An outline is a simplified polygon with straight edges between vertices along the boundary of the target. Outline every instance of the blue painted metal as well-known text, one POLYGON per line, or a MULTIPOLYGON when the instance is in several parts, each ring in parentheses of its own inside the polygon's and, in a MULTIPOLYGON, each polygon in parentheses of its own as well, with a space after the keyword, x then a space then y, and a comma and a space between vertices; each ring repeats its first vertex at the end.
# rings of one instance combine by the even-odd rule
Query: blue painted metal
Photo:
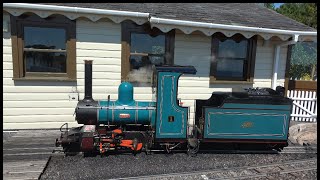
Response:
POLYGON ((158 81, 157 92, 157 107, 156 134, 156 138, 171 138, 173 139, 186 138, 187 127, 188 113, 188 108, 184 107, 180 107, 177 103, 178 80, 182 73, 174 72, 158 72, 158 76, 157 81, 158 81))
POLYGON ((288 131, 290 118, 291 106, 289 105, 281 105, 281 109, 278 109, 280 105, 268 105, 246 104, 229 104, 225 103, 223 107, 224 108, 205 107, 205 117, 204 138, 231 139, 251 139, 282 140, 287 140, 288 136, 288 131), (227 107, 234 107, 232 108, 225 108, 227 107), (262 109, 263 106, 266 109, 262 109))
POLYGON ((139 124, 150 125, 154 126, 155 122, 156 111, 155 110, 156 102, 147 102, 135 101, 133 98, 133 87, 129 82, 124 82, 119 85, 118 91, 118 100, 112 101, 101 100, 98 102, 100 107, 98 110, 98 122, 101 124, 139 124))
POLYGON ((121 105, 134 105, 135 103, 134 99, 133 98, 133 93, 134 93, 132 84, 128 82, 123 82, 119 85, 118 90, 118 101, 117 99, 116 104, 121 105))
POLYGON ((99 104, 102 108, 98 110, 98 120, 100 124, 139 124, 150 125, 148 124, 154 125, 155 119, 155 113, 156 115, 155 109, 147 109, 147 108, 151 107, 155 108, 156 104, 155 102, 141 102, 135 101, 135 105, 133 106, 119 106, 116 101, 110 101, 108 104, 108 101, 99 101, 99 104), (142 109, 145 107, 146 109, 142 109))

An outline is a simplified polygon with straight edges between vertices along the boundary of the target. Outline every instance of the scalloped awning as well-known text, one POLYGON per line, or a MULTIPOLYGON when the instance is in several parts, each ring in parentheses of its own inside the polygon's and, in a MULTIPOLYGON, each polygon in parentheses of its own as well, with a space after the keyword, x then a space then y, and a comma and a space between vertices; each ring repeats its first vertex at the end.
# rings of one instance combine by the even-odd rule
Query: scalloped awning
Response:
POLYGON ((88 8, 69 7, 65 6, 45 5, 34 4, 22 3, 3 3, 3 10, 9 13, 14 16, 19 16, 24 13, 30 12, 35 14, 42 18, 45 18, 51 15, 56 14, 64 15, 66 17, 72 20, 74 20, 80 17, 84 17, 89 19, 94 22, 99 20, 103 18, 107 18, 111 20, 116 23, 120 23, 125 20, 131 20, 140 25, 144 24, 144 23, 148 22, 149 18, 149 13, 145 13, 125 11, 107 10, 88 8))
POLYGON ((230 37, 237 33, 241 34, 247 38, 250 38, 255 35, 259 35, 266 40, 270 39, 271 37, 276 36, 280 38, 281 40, 285 41, 292 37, 299 35, 298 41, 317 41, 317 31, 313 32, 285 30, 254 27, 241 26, 235 25, 226 25, 222 24, 206 23, 189 21, 177 20, 158 18, 151 17, 150 19, 151 27, 155 27, 159 28, 162 32, 167 32, 173 29, 179 29, 185 33, 185 34, 189 34, 195 31, 199 31, 203 33, 208 36, 210 36, 217 32, 222 32, 225 36, 230 37))
POLYGON ((198 22, 190 21, 167 19, 151 17, 149 13, 145 13, 126 11, 107 10, 103 9, 85 8, 63 6, 21 3, 4 3, 3 9, 14 16, 18 16, 24 13, 29 12, 34 13, 43 18, 47 17, 54 14, 60 14, 72 20, 76 19, 80 17, 85 17, 94 22, 106 17, 116 23, 120 23, 125 20, 131 20, 140 25, 149 22, 152 27, 158 27, 162 32, 167 32, 173 29, 178 29, 187 34, 189 34, 195 31, 200 31, 208 37, 217 32, 221 32, 228 37, 230 37, 237 33, 241 34, 247 38, 249 38, 255 35, 259 35, 266 40, 267 40, 275 36, 280 38, 281 40, 286 41, 295 36, 299 35, 298 41, 317 41, 317 31, 297 31, 252 27, 233 25, 218 24, 198 22))

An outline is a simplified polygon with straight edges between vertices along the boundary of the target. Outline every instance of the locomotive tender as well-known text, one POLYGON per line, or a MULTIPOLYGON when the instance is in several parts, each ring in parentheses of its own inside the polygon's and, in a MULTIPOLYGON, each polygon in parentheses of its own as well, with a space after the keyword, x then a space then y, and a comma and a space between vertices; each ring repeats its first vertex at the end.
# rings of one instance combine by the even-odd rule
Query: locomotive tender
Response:
POLYGON ((152 150, 163 149, 169 152, 176 148, 186 150, 191 156, 198 152, 200 144, 208 144, 213 150, 215 146, 209 144, 223 143, 262 144, 267 145, 279 150, 287 145, 288 133, 292 100, 284 97, 272 89, 268 89, 270 95, 253 95, 249 93, 215 93, 207 100, 195 100, 195 121, 193 125, 188 125, 189 107, 182 107, 177 99, 178 85, 178 79, 183 74, 196 74, 196 69, 192 66, 155 66, 152 81, 153 92, 156 96, 156 101, 135 101, 133 97, 133 86, 127 82, 122 82, 118 89, 118 100, 112 102, 109 95, 107 100, 101 100, 97 101, 92 98, 92 61, 85 61, 85 98, 78 102, 75 112, 77 122, 82 126, 62 131, 60 139, 56 139, 56 146, 62 146, 65 153, 76 152, 82 152, 86 155, 94 153, 104 154, 109 151, 130 150, 134 153, 144 151, 149 154, 152 150))

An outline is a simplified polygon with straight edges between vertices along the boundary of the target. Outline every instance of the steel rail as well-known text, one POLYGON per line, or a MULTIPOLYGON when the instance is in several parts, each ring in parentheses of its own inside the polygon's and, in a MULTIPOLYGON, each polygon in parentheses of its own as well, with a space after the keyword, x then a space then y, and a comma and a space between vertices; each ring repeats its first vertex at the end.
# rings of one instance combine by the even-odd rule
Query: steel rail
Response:
MULTIPOLYGON (((221 154, 223 153, 228 154, 280 154, 299 153, 303 153, 301 154, 308 153, 317 153, 317 148, 315 147, 307 147, 309 146, 303 147, 292 147, 288 146, 290 147, 285 147, 284 150, 280 151, 280 152, 276 150, 199 150, 198 153, 207 153, 205 152, 221 154)), ((162 149, 153 149, 155 150, 151 150, 151 152, 166 152, 166 150, 162 149)), ((58 147, 54 149, 53 152, 61 152, 63 151, 61 147, 58 147)), ((187 151, 185 150, 170 150, 170 152, 178 152, 182 153, 187 151)))
POLYGON ((280 154, 293 153, 317 153, 317 147, 315 146, 296 146, 298 147, 292 146, 287 146, 289 147, 285 147, 281 152, 279 152, 280 154))
MULTIPOLYGON (((213 178, 216 180, 220 180, 224 179, 233 180, 244 179, 253 178, 266 177, 271 176, 269 175, 273 173, 260 173, 262 174, 243 176, 239 176, 232 178, 228 177, 218 178, 213 178)), ((317 167, 313 167, 311 168, 297 169, 291 170, 287 170, 287 171, 284 170, 278 173, 281 175, 282 174, 290 174, 290 173, 306 171, 317 170, 317 167)), ((272 172, 275 173, 277 172, 272 172)))
POLYGON ((144 176, 132 177, 120 178, 116 178, 116 180, 123 180, 142 179, 163 178, 170 178, 186 176, 195 176, 199 175, 199 176, 211 173, 223 172, 239 170, 256 170, 255 173, 257 174, 243 176, 231 177, 225 177, 213 178, 216 179, 243 179, 259 177, 265 177, 271 175, 269 174, 277 173, 284 174, 296 172, 315 170, 318 167, 300 168, 296 168, 293 170, 282 170, 274 172, 262 173, 255 169, 259 168, 272 167, 277 167, 286 165, 290 165, 294 164, 303 163, 317 162, 317 158, 308 158, 310 159, 298 160, 288 161, 284 163, 270 164, 258 166, 246 166, 227 168, 223 168, 210 170, 200 171, 196 171, 184 173, 172 173, 164 174, 152 175, 144 176))

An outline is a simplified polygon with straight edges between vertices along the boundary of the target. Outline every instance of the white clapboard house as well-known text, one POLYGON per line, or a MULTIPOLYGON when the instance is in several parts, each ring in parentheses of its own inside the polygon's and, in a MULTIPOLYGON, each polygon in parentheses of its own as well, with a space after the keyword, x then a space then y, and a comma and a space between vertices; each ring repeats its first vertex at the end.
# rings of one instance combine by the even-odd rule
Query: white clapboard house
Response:
POLYGON ((317 34, 316 30, 254 3, 224 4, 186 4, 180 3, 162 4, 86 3, 44 3, 40 4, 22 3, 4 3, 3 8, 3 129, 29 129, 58 128, 66 121, 71 126, 78 126, 73 115, 77 101, 84 97, 84 60, 93 60, 93 99, 106 99, 110 94, 112 100, 117 99, 117 92, 119 84, 124 81, 130 81, 135 85, 134 96, 135 100, 153 100, 152 89, 150 83, 150 69, 147 65, 158 64, 192 65, 198 70, 197 75, 184 75, 180 78, 178 96, 185 106, 190 106, 190 123, 193 122, 194 99, 208 99, 213 91, 230 91, 234 88, 265 87, 274 88, 279 85, 286 87, 288 47, 299 41, 316 41, 317 34))

